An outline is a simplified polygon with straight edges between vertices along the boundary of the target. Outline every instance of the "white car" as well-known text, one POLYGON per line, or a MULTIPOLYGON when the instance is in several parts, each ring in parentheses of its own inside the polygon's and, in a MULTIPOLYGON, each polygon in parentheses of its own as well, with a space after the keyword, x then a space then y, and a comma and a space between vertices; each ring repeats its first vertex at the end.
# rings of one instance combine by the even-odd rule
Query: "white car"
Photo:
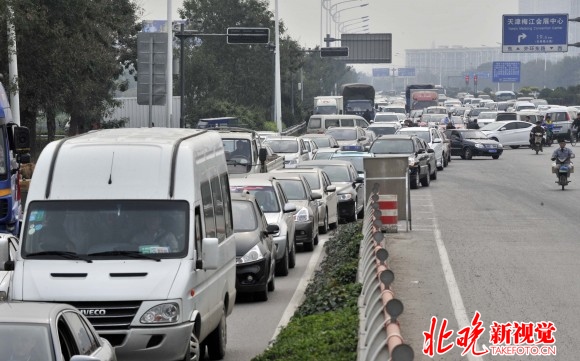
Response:
POLYGON ((399 129, 396 134, 405 135, 415 135, 424 140, 429 146, 435 152, 436 164, 438 170, 444 170, 443 141, 440 135, 439 131, 435 128, 431 127, 408 127, 399 129))
POLYGON ((378 112, 380 113, 376 113, 373 121, 374 123, 383 122, 397 122, 402 123, 405 119, 406 118, 405 114, 400 113, 388 112, 378 112))
POLYGON ((486 125, 495 121, 496 121, 497 115, 497 113, 499 112, 491 111, 480 112, 477 118, 478 123, 480 127, 482 127, 486 125))
POLYGON ((276 154, 284 156, 284 168, 294 168, 303 161, 306 161, 310 159, 308 149, 303 139, 291 136, 282 136, 278 137, 270 137, 264 142, 269 145, 276 154))
POLYGON ((489 138, 498 141, 503 145, 507 145, 514 149, 518 148, 520 146, 529 146, 529 138, 531 130, 535 125, 531 123, 522 121, 495 121, 497 122, 490 123, 479 129, 489 138))

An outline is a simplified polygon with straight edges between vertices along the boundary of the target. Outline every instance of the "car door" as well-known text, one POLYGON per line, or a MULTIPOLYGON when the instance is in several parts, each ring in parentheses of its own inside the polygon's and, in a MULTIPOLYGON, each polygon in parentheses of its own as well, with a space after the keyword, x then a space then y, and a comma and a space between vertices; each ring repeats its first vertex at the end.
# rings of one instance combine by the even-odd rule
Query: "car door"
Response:
POLYGON ((442 139, 435 128, 431 128, 430 131, 430 142, 429 146, 435 151, 435 156, 437 160, 441 160, 441 164, 442 164, 443 154, 443 141, 442 139))
MULTIPOLYGON (((364 186, 364 182, 360 182, 362 183, 355 183, 355 185, 354 186, 357 194, 358 204, 363 208, 364 208, 365 198, 364 186)), ((356 172, 356 168, 351 164, 348 164, 349 172, 352 182, 354 183, 359 176, 357 170, 356 172)))
POLYGON ((304 161, 308 161, 310 156, 309 157, 309 152, 307 148, 303 139, 298 139, 299 145, 299 149, 300 155, 299 153, 300 162, 304 161))
POLYGON ((533 124, 531 124, 527 122, 517 122, 517 128, 515 131, 514 142, 518 145, 529 145, 529 138, 532 127, 533 129, 533 124))
POLYGON ((504 126, 500 128, 499 133, 500 138, 498 139, 502 144, 509 145, 519 144, 517 135, 518 129, 518 122, 508 122, 504 126))
POLYGON ((280 185, 276 181, 275 185, 276 193, 278 197, 278 200, 280 204, 281 212, 283 212, 282 216, 287 225, 288 229, 289 240, 295 240, 295 222, 294 217, 297 211, 285 213, 284 214, 283 210, 285 206, 289 202, 283 190, 280 185))
POLYGON ((328 186, 332 185, 331 181, 325 171, 321 171, 322 179, 322 185, 323 193, 326 199, 327 208, 329 216, 329 223, 338 222, 338 214, 337 210, 338 200, 336 191, 327 191, 328 186))
POLYGON ((450 141, 451 155, 461 155, 462 145, 462 135, 459 131, 453 130, 451 130, 449 134, 450 141))
POLYGON ((428 169, 429 165, 429 160, 430 156, 427 152, 427 146, 423 144, 419 138, 414 138, 413 140, 417 155, 417 158, 419 162, 420 172, 420 176, 423 177, 430 174, 428 169))
POLYGON ((65 354, 91 356, 104 361, 110 361, 115 359, 112 353, 113 351, 108 343, 102 344, 100 338, 89 324, 78 314, 74 312, 64 312, 59 319, 58 324, 59 337, 61 344, 61 349, 64 344, 68 352, 63 350, 63 354, 68 361, 65 354), (104 345, 110 347, 103 347, 104 345))

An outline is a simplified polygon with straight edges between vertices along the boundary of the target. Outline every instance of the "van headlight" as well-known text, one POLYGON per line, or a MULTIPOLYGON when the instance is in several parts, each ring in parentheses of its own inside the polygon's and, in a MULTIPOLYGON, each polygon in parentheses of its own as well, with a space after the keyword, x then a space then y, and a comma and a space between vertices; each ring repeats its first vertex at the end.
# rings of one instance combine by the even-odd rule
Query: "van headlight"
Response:
POLYGON ((245 254, 241 257, 237 259, 236 260, 236 264, 240 264, 258 261, 264 258, 264 256, 258 245, 256 245, 252 248, 245 254))
POLYGON ((176 303, 168 303, 164 304, 157 305, 151 308, 141 317, 140 322, 144 324, 176 323, 179 319, 179 305, 176 303))
POLYGON ((416 164, 416 158, 411 156, 408 159, 409 165, 410 167, 414 167, 416 164))
POLYGON ((309 222, 310 220, 310 216, 308 211, 306 208, 302 208, 294 215, 295 222, 309 222))

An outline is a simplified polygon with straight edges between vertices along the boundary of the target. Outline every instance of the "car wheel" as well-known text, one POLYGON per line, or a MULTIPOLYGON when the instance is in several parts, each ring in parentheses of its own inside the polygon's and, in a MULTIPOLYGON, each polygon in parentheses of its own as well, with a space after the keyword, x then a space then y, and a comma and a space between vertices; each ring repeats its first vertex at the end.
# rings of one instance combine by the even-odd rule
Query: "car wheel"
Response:
POLYGON ((273 273, 270 281, 268 282, 267 287, 268 291, 270 291, 271 292, 275 290, 275 277, 273 273))
POLYGON ((319 228, 319 230, 321 234, 325 234, 328 233, 329 228, 328 217, 328 210, 326 210, 326 212, 324 220, 324 224, 323 226, 319 228))
POLYGON ((295 242, 293 242, 290 247, 291 247, 291 250, 289 252, 289 268, 295 268, 296 262, 296 246, 295 242))
POLYGON ((351 222, 356 222, 357 218, 357 201, 355 200, 352 211, 352 214, 347 218, 349 218, 348 221, 351 222))
POLYGON ((429 170, 426 176, 421 179, 421 185, 424 187, 428 187, 430 184, 430 167, 429 170))
POLYGON ((288 247, 285 247, 285 250, 284 255, 282 259, 276 262, 276 270, 275 275, 278 276, 287 276, 289 272, 289 256, 288 247))
POLYGON ((438 167, 437 169, 436 167, 434 171, 431 175, 430 173, 430 179, 432 180, 436 180, 437 178, 438 167))
POLYGON ((517 149, 521 146, 517 145, 511 145, 510 148, 515 149, 517 149))
POLYGON ((492 158, 495 159, 499 159, 500 156, 498 155, 493 155, 492 158))
POLYGON ((183 360, 186 361, 200 361, 202 357, 201 352, 201 346, 198 338, 196 334, 195 336, 195 331, 192 330, 192 333, 190 337, 188 348, 183 360))
POLYGON ((470 148, 465 148, 463 152, 463 154, 462 158, 464 159, 471 160, 473 156, 473 154, 470 148))
POLYGON ((314 240, 311 242, 307 242, 303 243, 303 247, 304 251, 310 252, 313 251, 314 247, 314 240))
POLYGON ((269 296, 268 293, 268 286, 266 285, 263 290, 258 291, 254 294, 255 300, 259 301, 260 302, 264 302, 268 301, 269 296))
POLYGON ((413 189, 417 189, 419 184, 420 177, 419 174, 419 170, 417 170, 414 176, 413 175, 411 180, 410 178, 410 188, 413 189))
POLYGON ((447 163, 449 164, 450 163, 452 159, 451 160, 451 155, 449 152, 447 159, 447 163))
POLYGON ((443 171, 445 166, 444 163, 444 157, 442 156, 440 163, 441 165, 436 167, 437 170, 443 171))
POLYGON ((226 350, 227 336, 227 330, 226 311, 224 306, 222 309, 222 315, 219 323, 215 330, 208 336, 208 340, 207 345, 209 358, 213 360, 220 360, 224 358, 226 350))
POLYGON ((498 138, 494 137, 491 138, 491 139, 497 142, 499 142, 498 138))
POLYGON ((443 167, 447 167, 449 162, 449 156, 447 155, 446 154, 443 158, 443 167))

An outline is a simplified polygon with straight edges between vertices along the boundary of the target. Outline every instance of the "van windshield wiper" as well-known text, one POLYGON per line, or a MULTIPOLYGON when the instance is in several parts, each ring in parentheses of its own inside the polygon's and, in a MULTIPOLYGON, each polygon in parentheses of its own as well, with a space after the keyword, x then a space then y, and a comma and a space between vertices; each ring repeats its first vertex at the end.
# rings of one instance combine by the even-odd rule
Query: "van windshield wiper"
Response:
POLYGON ((162 261, 160 259, 146 254, 141 253, 137 251, 123 251, 116 250, 112 251, 108 251, 92 253, 91 253, 86 256, 125 256, 138 259, 146 259, 153 260, 157 262, 158 262, 162 261))
POLYGON ((92 260, 78 254, 74 252, 64 251, 43 251, 41 252, 30 253, 25 256, 27 257, 31 257, 54 256, 60 256, 63 258, 75 260, 82 260, 87 262, 88 263, 92 263, 92 260))

